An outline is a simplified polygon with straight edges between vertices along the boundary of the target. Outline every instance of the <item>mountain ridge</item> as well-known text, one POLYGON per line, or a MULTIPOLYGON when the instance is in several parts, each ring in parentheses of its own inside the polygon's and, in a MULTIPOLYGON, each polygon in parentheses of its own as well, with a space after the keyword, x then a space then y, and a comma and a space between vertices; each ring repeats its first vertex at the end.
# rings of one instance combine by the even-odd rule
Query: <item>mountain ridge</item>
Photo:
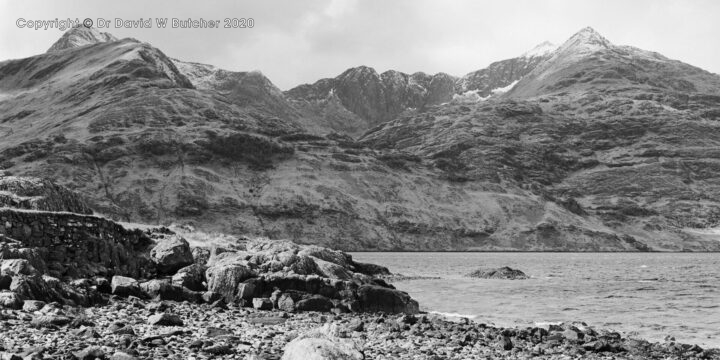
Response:
POLYGON ((0 64, 0 131, 6 140, 0 146, 0 169, 15 175, 51 178, 87 196, 90 207, 115 219, 156 224, 186 223, 205 230, 284 238, 349 250, 505 250, 568 251, 719 250, 720 244, 710 235, 693 231, 720 225, 720 206, 713 199, 719 193, 711 170, 717 166, 716 118, 720 118, 720 81, 706 71, 643 50, 614 45, 595 32, 584 28, 558 48, 544 43, 517 58, 502 60, 460 79, 447 74, 404 73, 391 70, 380 73, 369 67, 350 68, 335 78, 324 79, 283 92, 260 72, 227 71, 213 66, 172 59, 150 45, 129 39, 95 42, 0 64), (583 55, 566 62, 556 54, 579 48, 583 55))

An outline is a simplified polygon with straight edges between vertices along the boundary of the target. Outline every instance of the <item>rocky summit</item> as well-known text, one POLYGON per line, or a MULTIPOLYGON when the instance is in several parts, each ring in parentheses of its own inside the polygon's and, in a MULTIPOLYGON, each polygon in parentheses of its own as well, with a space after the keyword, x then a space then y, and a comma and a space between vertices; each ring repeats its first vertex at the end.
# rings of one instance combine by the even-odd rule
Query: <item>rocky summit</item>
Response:
MULTIPOLYGON (((463 76, 387 71, 380 73, 366 65, 351 68, 337 76, 282 91, 259 71, 230 71, 167 57, 158 47, 132 39, 118 39, 93 29, 71 29, 46 54, 0 62, 0 165, 5 175, 50 179, 84 196, 84 206, 115 220, 151 224, 186 224, 201 230, 279 239, 346 250, 690 251, 720 251, 715 235, 720 212, 713 168, 717 167, 717 119, 720 113, 720 76, 649 51, 614 43, 587 27, 559 45, 544 43, 515 58, 502 60, 463 76)), ((0 201, 32 209, 44 208, 27 194, 11 199, 0 192, 0 201)))

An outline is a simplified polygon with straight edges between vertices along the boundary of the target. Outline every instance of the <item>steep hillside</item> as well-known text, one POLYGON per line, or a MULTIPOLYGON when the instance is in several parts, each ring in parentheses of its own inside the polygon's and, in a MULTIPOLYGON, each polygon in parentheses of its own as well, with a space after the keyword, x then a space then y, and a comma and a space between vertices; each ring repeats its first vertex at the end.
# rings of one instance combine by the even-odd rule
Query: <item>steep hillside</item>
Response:
POLYGON ((176 169, 183 169, 186 164, 203 164, 212 159, 245 163, 260 167, 269 166, 273 158, 291 153, 293 148, 278 143, 273 137, 298 131, 299 125, 265 105, 273 100, 243 83, 227 92, 198 90, 160 50, 127 38, 120 41, 102 42, 48 53, 25 59, 7 61, 0 64, 0 127, 4 140, 0 145, 0 166, 12 173, 56 179, 71 188, 87 195, 96 211, 127 219, 146 219, 158 211, 142 206, 143 188, 174 189, 183 194, 183 178, 172 176, 176 169), (244 105, 236 105, 244 100, 243 93, 251 93, 244 105), (164 180, 143 178, 146 173, 164 180))
POLYGON ((420 113, 432 106, 454 101, 459 102, 483 100, 510 90, 517 82, 535 68, 539 64, 548 59, 557 47, 549 42, 544 42, 519 57, 495 62, 486 68, 472 72, 460 78, 441 73, 430 75, 420 72, 411 75, 392 70, 379 74, 372 68, 364 66, 349 69, 334 78, 322 79, 312 84, 306 84, 298 86, 285 92, 292 105, 302 113, 301 121, 306 128, 315 133, 322 134, 333 132, 348 134, 356 137, 373 127, 382 124, 403 114, 420 113))
POLYGON ((548 59, 537 66, 529 73, 509 92, 508 96, 515 98, 529 98, 549 94, 570 95, 590 91, 596 91, 600 93, 613 92, 630 92, 640 90, 645 91, 649 89, 661 90, 670 93, 708 93, 717 94, 720 88, 720 78, 706 71, 678 61, 669 59, 660 54, 627 46, 619 46, 615 45, 591 28, 585 28, 575 34, 550 55, 548 59))
POLYGON ((33 57, 0 62, 0 168, 11 174, 49 178, 84 195, 94 211, 120 220, 156 224, 191 224, 201 229, 280 238, 350 250, 650 250, 719 250, 720 246, 712 230, 719 225, 718 183, 713 170, 718 164, 719 77, 685 64, 633 48, 615 46, 592 31, 583 30, 557 49, 547 43, 518 58, 499 62, 459 80, 448 75, 405 74, 393 71, 378 74, 365 66, 282 93, 260 72, 232 72, 205 65, 169 59, 158 49, 131 39, 115 40, 91 34, 76 35, 91 42, 66 41, 70 46, 33 57), (575 68, 585 71, 571 81, 563 81, 575 68), (475 92, 474 99, 457 93, 475 92))
POLYGON ((428 106, 450 101, 454 92, 455 77, 442 73, 431 75, 421 73, 407 74, 392 70, 379 74, 372 68, 361 66, 349 69, 335 78, 322 79, 311 85, 302 85, 289 90, 285 93, 295 106, 302 111, 303 117, 309 120, 309 126, 318 127, 322 130, 340 132, 356 136, 374 126, 394 118, 399 114, 408 110, 421 110, 428 106))
POLYGON ((705 229, 720 226, 720 208, 717 172, 720 126, 717 121, 720 85, 718 76, 656 54, 628 47, 617 47, 588 27, 575 35, 527 74, 506 94, 499 99, 439 107, 425 113, 400 118, 366 134, 361 141, 369 146, 394 149, 433 159, 435 167, 444 171, 449 179, 466 182, 489 181, 530 190, 561 205, 586 219, 598 219, 604 226, 628 235, 654 248, 679 250, 720 248, 720 243, 705 229))
POLYGON ((486 98, 490 96, 498 90, 515 84, 538 65, 548 59, 558 47, 548 42, 544 42, 519 57, 495 62, 483 69, 469 73, 457 81, 456 90, 457 94, 465 94, 470 91, 482 98, 486 98))

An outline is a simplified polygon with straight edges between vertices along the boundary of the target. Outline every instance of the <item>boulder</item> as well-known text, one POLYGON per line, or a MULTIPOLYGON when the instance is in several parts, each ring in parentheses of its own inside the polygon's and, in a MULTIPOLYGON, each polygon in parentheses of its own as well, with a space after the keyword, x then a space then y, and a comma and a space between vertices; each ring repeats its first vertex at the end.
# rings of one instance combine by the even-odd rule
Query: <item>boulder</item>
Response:
POLYGON ((213 355, 226 355, 233 354, 234 352, 232 348, 228 345, 226 344, 215 344, 217 345, 213 345, 206 347, 202 348, 202 352, 207 353, 213 355))
POLYGON ((288 240, 269 240, 260 238, 251 240, 246 244, 246 248, 248 252, 259 253, 263 253, 267 255, 271 255, 280 253, 284 252, 288 252, 297 253, 300 249, 300 245, 288 240))
POLYGON ((315 295, 308 298, 298 301, 295 305, 295 311, 308 311, 325 312, 329 312, 334 306, 333 302, 329 299, 323 296, 319 295, 315 295))
POLYGON ((256 287, 254 283, 250 282, 244 282, 240 284, 239 284, 237 290, 236 298, 246 300, 250 300, 255 297, 255 293, 256 287))
POLYGON ((34 300, 25 300, 22 307, 23 311, 29 312, 33 312, 41 310, 46 304, 44 301, 34 300))
POLYGON ((91 346, 75 353, 74 354, 75 358, 79 360, 86 360, 105 359, 106 355, 104 351, 99 347, 91 346))
POLYGON ((7 260, 3 260, 0 266, 0 275, 13 276, 19 275, 34 276, 39 275, 39 272, 32 266, 28 260, 24 259, 11 259, 7 260))
POLYGON ((0 290, 8 290, 12 282, 12 277, 8 275, 1 275, 0 273, 0 290))
POLYGON ((358 360, 365 359, 361 348, 355 342, 350 339, 340 337, 339 333, 334 325, 327 324, 323 328, 312 330, 306 333, 302 334, 286 345, 281 360, 358 360))
POLYGON ((74 320, 71 318, 63 315, 55 314, 49 315, 42 315, 34 317, 31 321, 31 325, 38 328, 47 327, 49 328, 54 327, 64 326, 69 324, 74 320))
POLYGON ((113 360, 137 360, 138 358, 124 351, 117 351, 108 359, 113 360))
POLYGON ((203 302, 210 304, 222 299, 224 299, 223 295, 220 294, 215 292, 209 291, 207 291, 201 294, 201 295, 203 302))
POLYGON ((273 306, 273 305, 272 301, 268 298, 253 298, 252 303, 254 308, 260 310, 272 310, 273 306))
POLYGON ((207 248, 200 247, 196 247, 192 249, 192 254, 194 261, 195 264, 203 266, 206 266, 211 255, 211 250, 207 248))
POLYGON ((350 268, 352 263, 352 259, 350 255, 342 252, 318 246, 310 245, 305 247, 296 254, 299 256, 306 256, 316 258, 328 262, 335 264, 343 268, 350 268))
POLYGON ((49 270, 44 260, 49 258, 49 254, 47 248, 23 248, 22 245, 13 243, 0 243, 0 259, 23 259, 28 261, 32 266, 36 270, 40 273, 45 273, 49 270))
POLYGON ((318 275, 328 278, 333 279, 349 280, 353 278, 353 274, 351 271, 344 267, 335 263, 323 260, 319 258, 311 257, 317 266, 317 271, 318 275))
POLYGON ((357 308, 350 308, 354 311, 369 312, 402 313, 415 314, 419 312, 419 304, 406 293, 398 290, 372 285, 361 285, 357 291, 357 308))
MULTIPOLYGON (((52 286, 47 282, 45 277, 39 276, 29 276, 19 275, 13 277, 10 289, 24 299, 39 300, 48 302, 57 301, 62 302, 63 298, 55 286, 52 286)), ((53 282, 53 285, 59 285, 59 282, 53 282)), ((46 277, 50 279, 58 280, 56 278, 46 277)))
POLYGON ((93 279, 94 285, 95 285, 97 290, 101 293, 109 294, 112 293, 112 287, 110 282, 107 278, 101 277, 96 277, 93 279))
POLYGON ((185 299, 183 288, 170 283, 168 280, 154 279, 140 284, 140 289, 151 298, 157 300, 162 300, 181 301, 185 299))
POLYGON ((487 269, 485 270, 481 269, 468 274, 469 277, 488 279, 505 279, 509 280, 528 279, 529 277, 523 272, 519 270, 508 267, 503 267, 495 269, 487 269))
POLYGON ((367 263, 353 262, 353 266, 355 271, 369 276, 385 276, 391 274, 388 268, 380 265, 372 264, 367 263))
POLYGON ((193 264, 193 254, 187 241, 181 237, 176 235, 171 235, 159 241, 157 245, 151 250, 150 255, 152 260, 157 266, 158 272, 162 274, 173 274, 178 270, 182 268, 193 264))
POLYGON ((173 314, 165 313, 161 313, 150 316, 148 319, 148 324, 156 326, 183 326, 184 324, 182 320, 179 316, 173 314))
POLYGON ((290 312, 294 312, 296 309, 296 303, 301 300, 302 296, 299 292, 292 291, 290 292, 285 292, 281 294, 278 298, 277 303, 277 308, 283 311, 290 312))
POLYGON ((145 297, 139 285, 138 281, 134 279, 129 277, 117 276, 113 276, 111 283, 111 294, 123 297, 133 296, 140 297, 145 297))
POLYGON ((178 270, 172 278, 172 283, 178 286, 187 288, 194 291, 202 291, 206 290, 204 285, 205 281, 205 274, 207 267, 200 264, 192 264, 178 270))
POLYGON ((21 309, 23 306, 23 301, 21 297, 17 294, 13 292, 7 291, 0 291, 0 307, 12 309, 21 309))
POLYGON ((238 284, 256 274, 246 266, 232 263, 228 264, 220 263, 210 267, 206 271, 207 284, 208 290, 221 294, 228 303, 233 302, 238 290, 238 284))

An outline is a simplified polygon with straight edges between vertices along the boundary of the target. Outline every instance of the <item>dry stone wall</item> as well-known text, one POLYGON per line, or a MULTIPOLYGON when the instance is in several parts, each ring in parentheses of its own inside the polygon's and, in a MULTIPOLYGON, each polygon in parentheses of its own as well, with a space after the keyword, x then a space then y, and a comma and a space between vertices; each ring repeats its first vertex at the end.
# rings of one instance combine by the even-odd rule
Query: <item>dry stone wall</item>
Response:
POLYGON ((146 254, 153 241, 140 230, 129 230, 110 220, 95 216, 63 212, 39 211, 2 208, 0 212, 0 234, 20 242, 26 248, 44 248, 48 250, 47 266, 51 274, 58 276, 85 277, 99 275, 125 275, 135 277, 147 277, 154 273, 154 267, 146 254))

